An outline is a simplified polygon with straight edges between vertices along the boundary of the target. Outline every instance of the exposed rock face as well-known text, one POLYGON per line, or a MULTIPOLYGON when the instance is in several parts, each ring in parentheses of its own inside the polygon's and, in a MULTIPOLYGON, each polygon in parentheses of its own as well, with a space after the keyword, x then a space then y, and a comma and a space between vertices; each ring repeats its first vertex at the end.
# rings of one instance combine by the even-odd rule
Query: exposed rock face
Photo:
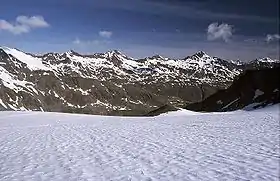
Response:
MULTIPOLYGON (((50 53, 40 56, 25 53, 19 50, 5 47, 0 47, 0 110, 32 110, 96 114, 113 115, 142 115, 166 105, 177 107, 183 107, 187 104, 203 100, 219 90, 230 86, 235 77, 239 75, 249 64, 239 64, 208 56, 205 52, 201 52, 185 58, 176 60, 155 56, 137 60, 129 57, 116 50, 105 53, 98 53, 91 55, 82 55, 76 52, 71 51, 64 53, 50 53)), ((269 65, 276 63, 269 61, 269 65)))
POLYGON ((265 106, 271 104, 275 104, 280 102, 280 66, 272 68, 267 68, 255 70, 247 70, 239 76, 236 79, 230 87, 224 90, 221 90, 207 98, 201 102, 191 104, 186 107, 186 109, 197 111, 206 111, 210 112, 215 111, 231 111, 241 109, 247 110, 265 106))

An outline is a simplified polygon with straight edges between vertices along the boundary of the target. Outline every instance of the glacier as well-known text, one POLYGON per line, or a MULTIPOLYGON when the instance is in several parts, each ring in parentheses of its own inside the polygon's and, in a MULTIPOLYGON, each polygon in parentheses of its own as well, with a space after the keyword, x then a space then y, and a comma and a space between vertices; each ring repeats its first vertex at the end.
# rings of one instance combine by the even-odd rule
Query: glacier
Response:
POLYGON ((279 180, 279 151, 279 104, 270 107, 252 111, 239 111, 220 113, 200 113, 183 110, 167 113, 154 117, 118 117, 42 112, 14 112, 6 111, 0 112, 0 181, 23 180, 70 181, 83 180, 87 181, 104 180, 207 180, 279 180))

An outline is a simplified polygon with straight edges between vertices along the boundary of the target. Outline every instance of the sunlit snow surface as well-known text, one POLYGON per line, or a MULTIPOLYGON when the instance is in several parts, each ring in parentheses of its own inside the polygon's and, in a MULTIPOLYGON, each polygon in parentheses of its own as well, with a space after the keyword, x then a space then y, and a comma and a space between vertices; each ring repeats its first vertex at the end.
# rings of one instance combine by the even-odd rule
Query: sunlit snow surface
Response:
POLYGON ((69 181, 86 180, 169 180, 278 180, 279 174, 279 105, 272 107, 250 112, 240 111, 227 113, 199 114, 187 111, 183 111, 146 118, 110 117, 63 114, 57 113, 22 112, 0 112, 0 181, 23 180, 44 180, 48 181, 65 180, 69 181))
POLYGON ((13 48, 4 47, 0 47, 2 49, 8 54, 11 55, 17 59, 21 61, 27 65, 27 67, 31 69, 32 70, 50 70, 42 63, 41 59, 37 58, 34 57, 18 50, 13 48))

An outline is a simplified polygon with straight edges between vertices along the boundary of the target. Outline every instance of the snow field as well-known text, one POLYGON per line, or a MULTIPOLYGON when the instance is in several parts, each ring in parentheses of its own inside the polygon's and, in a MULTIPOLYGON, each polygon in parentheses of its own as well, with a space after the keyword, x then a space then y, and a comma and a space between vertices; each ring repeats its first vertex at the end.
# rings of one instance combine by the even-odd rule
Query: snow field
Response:
POLYGON ((279 180, 279 105, 272 108, 249 112, 239 111, 228 113, 206 114, 195 114, 188 111, 161 115, 156 117, 139 118, 80 115, 55 113, 25 112, 0 112, 0 181, 25 180, 62 180, 76 181, 81 180, 90 181, 103 180, 193 180, 279 180))

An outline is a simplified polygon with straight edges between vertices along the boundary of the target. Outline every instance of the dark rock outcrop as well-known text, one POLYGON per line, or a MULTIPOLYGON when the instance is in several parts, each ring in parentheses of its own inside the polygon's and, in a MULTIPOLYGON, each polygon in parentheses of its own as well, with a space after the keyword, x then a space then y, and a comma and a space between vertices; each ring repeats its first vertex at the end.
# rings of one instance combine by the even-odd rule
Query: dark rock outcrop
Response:
POLYGON ((204 100, 200 102, 187 105, 185 109, 196 111, 205 111, 209 112, 218 111, 231 111, 240 109, 244 109, 248 110, 266 106, 266 105, 275 104, 280 102, 280 67, 278 66, 273 68, 267 68, 251 70, 247 70, 235 79, 232 85, 228 88, 217 92, 204 100))

